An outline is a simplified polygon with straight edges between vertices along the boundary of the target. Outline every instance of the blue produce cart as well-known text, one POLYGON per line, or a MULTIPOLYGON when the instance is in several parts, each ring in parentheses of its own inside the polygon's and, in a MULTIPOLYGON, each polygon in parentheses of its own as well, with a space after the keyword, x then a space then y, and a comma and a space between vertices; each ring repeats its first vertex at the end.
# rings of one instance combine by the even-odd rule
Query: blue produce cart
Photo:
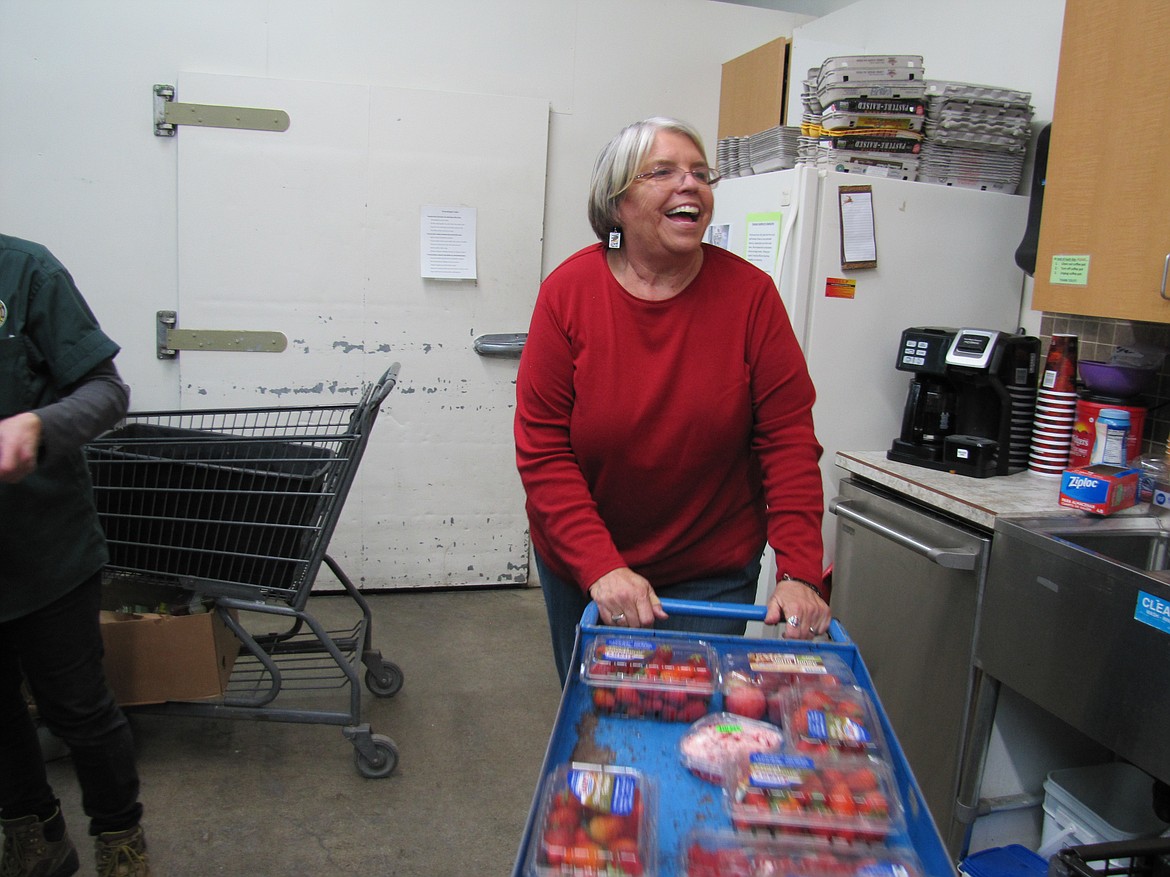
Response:
MULTIPOLYGON (((513 870, 513 877, 525 877, 530 846, 537 835, 541 784, 559 766, 574 762, 611 763, 636 768, 656 786, 656 842, 658 847, 654 873, 659 877, 681 877, 680 850, 692 828, 731 829, 721 788, 696 777, 680 762, 678 745, 690 724, 596 714, 590 689, 575 671, 566 683, 541 770, 541 779, 531 806, 513 870)), ((711 645, 721 657, 730 649, 742 651, 745 646, 768 651, 818 652, 825 659, 830 654, 838 656, 855 675, 856 684, 869 693, 875 705, 905 817, 905 830, 890 838, 891 843, 912 847, 928 877, 954 877, 958 873, 930 815, 921 792, 875 692, 872 681, 859 652, 839 623, 832 621, 827 642, 745 638, 674 631, 640 630, 638 634, 665 640, 698 638, 711 645)), ((733 617, 762 622, 766 607, 707 603, 663 599, 663 607, 672 614, 733 617)), ((596 604, 590 604, 579 625, 573 665, 576 669, 594 636, 629 630, 600 625, 596 604)), ((721 694, 717 690, 709 708, 713 712, 723 709, 721 694)))

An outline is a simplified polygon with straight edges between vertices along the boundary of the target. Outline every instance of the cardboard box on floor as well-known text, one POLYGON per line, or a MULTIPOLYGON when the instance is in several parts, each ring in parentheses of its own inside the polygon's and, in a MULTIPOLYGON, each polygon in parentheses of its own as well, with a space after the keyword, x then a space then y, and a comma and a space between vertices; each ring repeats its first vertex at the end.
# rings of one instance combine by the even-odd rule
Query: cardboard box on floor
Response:
POLYGON ((105 650, 104 666, 108 681, 119 704, 127 706, 183 700, 201 700, 223 695, 241 643, 214 611, 190 615, 132 614, 103 609, 101 613, 101 627, 105 650))

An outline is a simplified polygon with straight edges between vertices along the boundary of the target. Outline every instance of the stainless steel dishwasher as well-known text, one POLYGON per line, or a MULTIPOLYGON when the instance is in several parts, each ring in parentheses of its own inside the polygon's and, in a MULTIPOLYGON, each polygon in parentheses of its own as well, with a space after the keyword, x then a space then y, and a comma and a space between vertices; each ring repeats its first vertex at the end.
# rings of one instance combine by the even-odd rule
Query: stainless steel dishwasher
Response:
POLYGON ((828 506, 836 515, 836 552, 833 564, 831 610, 857 645, 939 830, 948 841, 952 855, 958 855, 963 833, 952 831, 956 816, 959 775, 974 690, 973 650, 976 620, 988 563, 992 534, 963 526, 901 496, 854 478, 842 481, 839 495, 828 506))

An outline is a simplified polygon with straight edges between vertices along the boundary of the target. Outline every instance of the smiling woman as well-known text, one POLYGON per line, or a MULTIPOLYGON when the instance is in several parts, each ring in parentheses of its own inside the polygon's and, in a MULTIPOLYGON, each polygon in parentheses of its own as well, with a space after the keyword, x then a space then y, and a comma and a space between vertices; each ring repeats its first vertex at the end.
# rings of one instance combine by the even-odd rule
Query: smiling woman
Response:
POLYGON ((701 241, 713 209, 712 175, 702 151, 691 136, 665 129, 655 137, 650 155, 641 163, 642 170, 635 174, 617 206, 616 217, 623 234, 625 246, 610 249, 607 255, 610 267, 617 279, 632 295, 652 301, 667 299, 677 294, 692 281, 703 263, 701 241))
POLYGON ((657 596, 741 603, 754 603, 763 547, 768 540, 777 552, 778 585, 769 600, 766 624, 788 620, 784 635, 804 639, 826 630, 830 613, 813 582, 820 581, 822 492, 811 413, 813 390, 804 360, 771 277, 733 254, 701 242, 713 210, 716 173, 709 165, 700 135, 691 125, 674 119, 654 118, 626 127, 603 149, 594 168, 588 210, 590 222, 600 241, 565 260, 541 286, 518 372, 515 430, 518 468, 525 488, 530 530, 562 684, 569 670, 576 625, 591 598, 605 624, 636 628, 655 626, 742 635, 744 622, 695 616, 668 618, 657 596))

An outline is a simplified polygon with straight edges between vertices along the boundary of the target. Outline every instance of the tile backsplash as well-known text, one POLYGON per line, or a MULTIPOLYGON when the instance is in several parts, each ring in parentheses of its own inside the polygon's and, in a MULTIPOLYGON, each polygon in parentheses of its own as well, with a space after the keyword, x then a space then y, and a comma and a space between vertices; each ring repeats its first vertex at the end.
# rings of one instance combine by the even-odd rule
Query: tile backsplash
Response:
MULTIPOLYGON (((1170 324, 1140 322, 1044 312, 1041 319, 1040 330, 1042 364, 1053 334, 1072 334, 1078 337, 1078 360, 1109 361, 1116 347, 1127 346, 1155 347, 1170 351, 1170 324)), ((1154 391, 1144 399, 1149 409, 1143 436, 1143 453, 1160 455, 1164 453, 1170 430, 1170 392, 1170 356, 1162 364, 1154 391)))

